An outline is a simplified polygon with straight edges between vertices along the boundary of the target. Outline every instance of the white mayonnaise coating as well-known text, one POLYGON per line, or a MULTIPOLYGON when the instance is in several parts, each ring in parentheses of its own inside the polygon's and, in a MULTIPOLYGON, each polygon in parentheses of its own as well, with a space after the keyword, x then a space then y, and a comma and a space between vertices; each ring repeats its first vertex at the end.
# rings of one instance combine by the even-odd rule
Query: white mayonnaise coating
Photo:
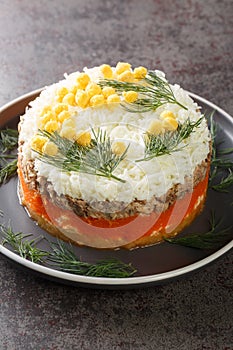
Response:
MULTIPOLYGON (((100 107, 82 109, 78 107, 69 107, 74 114, 72 118, 75 122, 77 132, 88 130, 92 127, 96 128, 100 127, 105 129, 112 140, 122 141, 129 146, 127 157, 115 170, 114 174, 125 180, 124 183, 102 177, 72 172, 68 173, 62 173, 56 168, 48 164, 42 163, 31 149, 31 140, 38 132, 38 120, 43 107, 54 104, 57 88, 63 86, 68 88, 73 85, 78 73, 72 73, 63 80, 44 89, 39 97, 31 103, 22 119, 20 135, 20 140, 24 142, 22 149, 25 164, 29 159, 35 159, 35 168, 39 176, 44 176, 52 183, 58 195, 65 194, 75 198, 81 198, 87 201, 118 200, 128 203, 135 199, 142 200, 149 200, 153 195, 160 196, 166 193, 174 184, 183 183, 185 176, 191 176, 196 166, 208 156, 210 135, 204 119, 200 126, 193 131, 189 138, 182 143, 183 147, 180 151, 154 158, 149 161, 135 162, 136 159, 143 158, 144 148, 143 135, 148 128, 152 120, 157 119, 165 109, 175 113, 178 121, 182 123, 188 118, 193 122, 198 120, 201 116, 198 106, 179 85, 170 85, 177 100, 187 107, 187 111, 178 105, 169 103, 160 107, 155 112, 139 113, 131 113, 126 111, 117 103, 110 105, 105 104, 100 107)), ((101 75, 99 67, 84 70, 91 76, 92 80, 97 81, 101 75)), ((162 72, 157 72, 159 76, 164 76, 162 72)))

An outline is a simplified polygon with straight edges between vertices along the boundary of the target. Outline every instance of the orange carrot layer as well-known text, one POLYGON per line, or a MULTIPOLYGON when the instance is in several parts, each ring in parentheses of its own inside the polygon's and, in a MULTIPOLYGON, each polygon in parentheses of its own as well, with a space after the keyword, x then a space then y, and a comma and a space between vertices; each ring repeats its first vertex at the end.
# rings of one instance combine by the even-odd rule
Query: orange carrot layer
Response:
POLYGON ((21 186, 21 191, 22 189, 24 201, 29 208, 30 209, 39 215, 48 220, 50 220, 46 210, 45 210, 40 193, 36 190, 34 189, 30 189, 26 182, 25 182, 21 167, 19 163, 18 161, 18 174, 21 186))
MULTIPOLYGON (((179 224, 194 211, 202 196, 205 196, 208 183, 208 171, 204 180, 198 183, 191 193, 187 193, 184 197, 178 200, 166 210, 161 213, 154 212, 149 215, 135 215, 127 218, 111 220, 92 218, 82 218, 78 216, 71 210, 61 208, 55 205, 45 196, 42 197, 37 190, 30 189, 24 179, 20 166, 18 171, 21 187, 26 205, 37 214, 46 219, 65 234, 69 239, 75 240, 75 234, 78 234, 80 240, 80 235, 86 237, 88 242, 92 240, 98 241, 98 239, 114 242, 118 242, 122 245, 133 241, 141 237, 149 236, 155 232, 160 232, 164 233, 174 231, 179 224)), ((85 245, 86 239, 83 242, 85 245)))

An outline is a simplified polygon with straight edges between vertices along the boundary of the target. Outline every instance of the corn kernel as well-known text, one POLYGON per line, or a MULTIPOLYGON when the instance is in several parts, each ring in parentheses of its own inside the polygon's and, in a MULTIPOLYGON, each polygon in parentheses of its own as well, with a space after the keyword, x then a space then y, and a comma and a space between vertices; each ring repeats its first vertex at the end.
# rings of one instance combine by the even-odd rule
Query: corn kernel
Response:
POLYGON ((56 155, 58 151, 58 147, 52 142, 47 141, 42 148, 42 152, 47 155, 52 156, 56 155))
POLYGON ((75 106, 75 97, 73 93, 70 93, 66 94, 63 98, 62 102, 72 106, 75 106))
POLYGON ((151 134, 155 135, 159 135, 160 134, 164 131, 163 124, 161 121, 156 119, 151 122, 147 131, 151 134))
POLYGON ((42 136, 37 135, 32 139, 31 144, 31 148, 34 150, 41 152, 44 145, 47 141, 47 138, 42 136))
POLYGON ((57 95, 60 97, 64 97, 68 92, 68 89, 65 87, 60 87, 57 91, 57 95))
POLYGON ((79 92, 78 90, 75 96, 75 101, 78 106, 82 108, 86 108, 89 102, 89 97, 86 91, 79 90, 79 92))
POLYGON ((50 111, 49 111, 41 117, 38 122, 38 124, 39 128, 43 127, 46 123, 50 121, 54 121, 56 120, 56 116, 50 111))
POLYGON ((126 82, 133 82, 134 78, 134 76, 132 72, 128 71, 124 71, 124 72, 117 76, 117 78, 119 81, 126 82))
POLYGON ((167 118, 171 118, 175 119, 176 118, 173 112, 168 110, 163 111, 160 115, 160 118, 163 119, 167 118))
POLYGON ((51 121, 49 121, 45 124, 44 129, 45 130, 51 133, 59 129, 59 125, 57 121, 49 120, 51 121))
POLYGON ((75 95, 76 94, 78 89, 79 89, 79 85, 76 85, 72 86, 69 90, 69 92, 74 94, 75 95))
POLYGON ((142 79, 146 76, 147 72, 147 69, 145 67, 139 66, 141 67, 136 67, 134 70, 134 77, 137 79, 142 79))
POLYGON ((126 148, 125 144, 122 142, 119 141, 115 142, 112 146, 112 152, 116 154, 117 155, 121 155, 125 152, 126 148))
POLYGON ((169 117, 168 117, 163 120, 163 124, 164 128, 170 131, 175 131, 177 129, 178 125, 178 123, 176 119, 169 117))
POLYGON ((65 122, 63 121, 67 119, 70 118, 70 113, 67 111, 64 110, 62 111, 58 114, 58 119, 61 123, 65 122))
POLYGON ((120 96, 116 94, 114 94, 107 97, 107 103, 118 103, 122 100, 120 100, 120 96))
POLYGON ((126 91, 128 92, 123 92, 122 94, 124 98, 125 101, 129 103, 132 103, 136 101, 138 97, 138 93, 135 91, 126 91))
POLYGON ((42 116, 48 112, 52 111, 51 110, 51 106, 47 105, 49 106, 44 106, 41 112, 40 116, 42 116))
POLYGON ((79 134, 76 139, 76 142, 80 145, 85 147, 90 145, 91 141, 91 134, 88 132, 83 132, 79 134))
POLYGON ((89 82, 90 82, 90 78, 87 74, 82 72, 82 73, 79 74, 76 80, 78 84, 79 88, 84 89, 85 89, 89 82))
POLYGON ((58 103, 60 104, 56 104, 53 109, 54 111, 57 115, 63 111, 68 111, 68 105, 67 105, 63 103, 58 103))
POLYGON ((91 106, 96 106, 104 104, 105 100, 103 95, 102 94, 98 94, 96 95, 92 97, 91 96, 90 102, 91 106))
POLYGON ((58 96, 57 94, 56 98, 56 102, 61 103, 63 99, 64 96, 58 96))
POLYGON ((132 66, 128 63, 124 62, 118 62, 116 66, 116 70, 115 70, 118 75, 126 71, 129 71, 131 67, 132 66))
POLYGON ((109 79, 113 77, 113 74, 112 69, 109 65, 105 64, 104 64, 100 66, 100 69, 105 78, 109 79))
POLYGON ((116 93, 115 89, 111 87, 104 87, 102 90, 102 92, 105 98, 107 98, 107 97, 116 93))
POLYGON ((74 128, 69 126, 65 126, 67 127, 62 127, 62 129, 60 133, 60 136, 63 137, 70 139, 74 139, 76 133, 74 128))
POLYGON ((62 128, 70 127, 74 129, 75 129, 76 124, 74 120, 72 119, 65 119, 62 125, 62 128))
POLYGON ((90 98, 95 95, 101 94, 101 90, 102 91, 100 86, 95 83, 92 82, 88 84, 86 88, 86 91, 88 95, 90 98))

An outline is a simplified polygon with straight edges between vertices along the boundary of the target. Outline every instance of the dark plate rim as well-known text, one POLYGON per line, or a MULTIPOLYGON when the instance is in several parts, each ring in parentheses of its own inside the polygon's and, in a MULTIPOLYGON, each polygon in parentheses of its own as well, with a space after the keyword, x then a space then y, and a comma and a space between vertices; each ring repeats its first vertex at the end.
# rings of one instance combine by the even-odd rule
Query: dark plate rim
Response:
MULTIPOLYGON (((191 273, 213 262, 225 254, 233 248, 233 240, 213 253, 203 259, 184 267, 157 274, 124 278, 112 278, 94 277, 78 275, 67 273, 34 263, 19 256, 0 244, 0 253, 1 253, 11 260, 31 270, 39 273, 48 277, 54 278, 58 280, 65 281, 88 286, 89 285, 96 285, 104 287, 110 286, 114 287, 125 286, 141 286, 149 284, 159 284, 191 273)), ((200 96, 191 92, 188 92, 192 98, 207 105, 221 114, 231 123, 233 122, 232 117, 220 107, 200 96)), ((7 110, 25 99, 38 95, 44 88, 41 88, 25 94, 11 101, 0 108, 0 114, 7 111, 7 110)))

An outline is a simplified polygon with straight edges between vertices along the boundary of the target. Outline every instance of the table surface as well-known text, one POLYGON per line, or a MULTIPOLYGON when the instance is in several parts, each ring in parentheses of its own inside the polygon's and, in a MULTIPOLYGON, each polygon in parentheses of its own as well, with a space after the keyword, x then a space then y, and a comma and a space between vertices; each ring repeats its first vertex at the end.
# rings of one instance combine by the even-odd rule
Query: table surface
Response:
MULTIPOLYGON (((172 82, 179 82, 184 88, 210 100, 228 112, 233 114, 233 48, 233 2, 229 0, 174 0, 139 0, 121 1, 41 0, 1 0, 0 5, 0 79, 1 85, 0 106, 27 92, 60 80, 65 72, 70 72, 103 63, 115 64, 119 61, 130 61, 133 66, 142 65, 166 71, 168 79, 172 82)), ((64 349, 105 350, 163 349, 168 350, 217 349, 228 350, 233 349, 232 329, 233 291, 232 267, 233 255, 232 251, 219 260, 192 276, 166 285, 144 289, 123 291, 96 290, 60 285, 19 270, 0 255, 0 350, 27 349, 53 350, 64 349)))

